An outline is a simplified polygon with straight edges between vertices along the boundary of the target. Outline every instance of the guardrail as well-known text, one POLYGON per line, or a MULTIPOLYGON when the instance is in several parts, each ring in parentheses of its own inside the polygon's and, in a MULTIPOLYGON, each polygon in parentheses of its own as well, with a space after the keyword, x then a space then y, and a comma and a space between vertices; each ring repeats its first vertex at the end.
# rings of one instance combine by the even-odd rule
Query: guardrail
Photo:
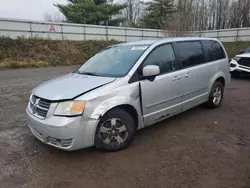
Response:
POLYGON ((63 23, 45 22, 24 20, 4 19, 0 18, 0 36, 4 36, 14 38, 20 37, 29 38, 35 37, 44 38, 48 38, 54 40, 112 40, 112 39, 120 41, 131 41, 145 39, 153 39, 161 37, 165 37, 164 36, 161 30, 146 29, 142 29, 122 27, 117 27, 93 25, 79 24, 63 23))
MULTIPOLYGON (((165 37, 169 35, 162 30, 121 27, 103 26, 95 25, 79 24, 51 22, 46 22, 26 20, 14 19, 10 19, 0 18, 0 36, 4 36, 13 38, 22 37, 27 38, 31 38, 35 37, 54 40, 109 40, 128 41, 132 41, 144 39, 153 39, 165 37)), ((250 41, 250 28, 237 28, 233 29, 216 30, 202 31, 196 31, 189 34, 192 36, 208 37, 219 38, 222 42, 245 41, 250 41)))

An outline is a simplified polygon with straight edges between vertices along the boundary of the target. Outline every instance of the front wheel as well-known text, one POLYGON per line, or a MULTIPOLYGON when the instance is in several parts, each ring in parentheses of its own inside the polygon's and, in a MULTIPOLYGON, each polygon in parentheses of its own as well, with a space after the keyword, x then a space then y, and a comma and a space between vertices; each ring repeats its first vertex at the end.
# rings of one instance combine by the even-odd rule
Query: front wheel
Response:
POLYGON ((133 118, 130 114, 123 110, 121 109, 117 108, 108 112, 101 118, 96 131, 95 138, 95 147, 98 149, 102 151, 110 151, 112 152, 121 150, 125 148, 131 143, 135 136, 136 130, 136 126, 135 122, 133 118))
POLYGON ((206 103, 207 107, 213 109, 219 107, 223 99, 224 91, 224 87, 222 83, 217 81, 213 84, 213 85, 210 93, 208 102, 206 103))

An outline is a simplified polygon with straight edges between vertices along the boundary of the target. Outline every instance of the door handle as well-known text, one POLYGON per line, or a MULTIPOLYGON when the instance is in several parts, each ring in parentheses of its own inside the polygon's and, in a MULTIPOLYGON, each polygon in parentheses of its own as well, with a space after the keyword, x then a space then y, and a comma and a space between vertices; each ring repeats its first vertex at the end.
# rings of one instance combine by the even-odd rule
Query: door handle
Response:
POLYGON ((185 78, 191 77, 191 73, 187 73, 186 75, 185 73, 185 78))
POLYGON ((172 80, 175 81, 180 80, 182 78, 179 76, 174 76, 172 80))

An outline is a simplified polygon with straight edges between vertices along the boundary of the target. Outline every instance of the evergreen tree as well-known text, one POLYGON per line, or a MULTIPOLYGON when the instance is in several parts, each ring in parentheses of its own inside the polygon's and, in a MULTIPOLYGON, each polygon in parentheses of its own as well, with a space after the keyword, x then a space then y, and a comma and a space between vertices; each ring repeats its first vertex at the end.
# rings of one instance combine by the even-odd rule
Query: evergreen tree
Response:
POLYGON ((165 29, 167 26, 167 22, 170 18, 171 19, 172 14, 176 11, 176 9, 174 5, 174 0, 153 0, 145 4, 147 5, 146 11, 144 15, 141 20, 141 23, 142 27, 156 29, 165 29))
POLYGON ((66 18, 68 22, 85 24, 106 25, 106 24, 111 25, 118 25, 119 23, 120 22, 124 20, 124 18, 118 16, 122 15, 121 14, 121 10, 127 7, 123 4, 110 4, 105 0, 69 0, 70 4, 64 5, 56 4, 55 6, 59 8, 59 10, 66 18))

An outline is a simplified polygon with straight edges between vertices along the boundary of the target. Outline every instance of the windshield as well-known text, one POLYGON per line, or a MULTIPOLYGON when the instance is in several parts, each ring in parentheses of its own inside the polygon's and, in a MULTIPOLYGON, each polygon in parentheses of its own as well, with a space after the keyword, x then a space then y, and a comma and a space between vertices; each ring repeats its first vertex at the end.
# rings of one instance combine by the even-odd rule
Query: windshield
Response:
POLYGON ((78 70, 78 74, 83 74, 99 76, 108 77, 122 77, 126 75, 130 70, 139 58, 147 48, 149 46, 133 46, 127 45, 129 46, 114 46, 103 50, 98 53, 81 66, 78 70))
POLYGON ((244 51, 244 54, 249 53, 250 53, 250 47, 244 51))

